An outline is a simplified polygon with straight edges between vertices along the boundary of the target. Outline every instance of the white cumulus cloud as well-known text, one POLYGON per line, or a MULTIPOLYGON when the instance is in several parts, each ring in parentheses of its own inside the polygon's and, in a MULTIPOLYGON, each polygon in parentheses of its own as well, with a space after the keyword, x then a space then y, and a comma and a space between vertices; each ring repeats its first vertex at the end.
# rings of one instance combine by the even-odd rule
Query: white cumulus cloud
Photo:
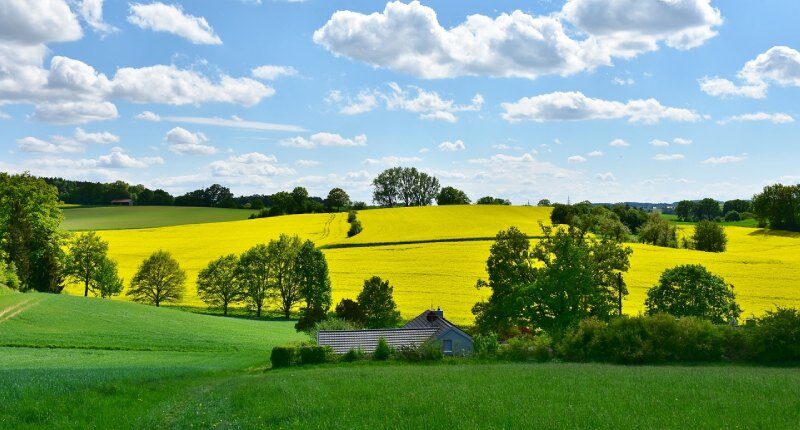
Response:
POLYGON ((770 122, 774 124, 784 124, 791 123, 795 121, 791 115, 784 113, 772 113, 758 112, 756 113, 750 113, 739 115, 734 115, 723 120, 717 121, 718 124, 723 125, 733 122, 770 122))
POLYGON ((166 133, 164 140, 169 144, 169 150, 175 154, 184 155, 210 155, 218 152, 216 148, 210 145, 205 144, 209 139, 201 132, 193 133, 181 127, 175 127, 166 133))
POLYGON ((130 14, 128 18, 129 22, 143 29, 148 29, 153 31, 170 33, 181 37, 195 44, 203 44, 218 45, 223 43, 204 17, 197 17, 185 13, 180 6, 155 2, 150 4, 136 3, 130 5, 130 14))
POLYGON ((461 140, 457 140, 452 142, 450 141, 445 141, 439 144, 438 147, 440 151, 451 152, 462 151, 466 149, 464 142, 461 140))
POLYGON ((282 146, 292 147, 306 149, 313 149, 319 147, 350 147, 365 146, 367 143, 367 136, 363 134, 358 135, 353 138, 346 138, 338 134, 325 132, 322 132, 314 134, 307 138, 301 136, 285 139, 280 142, 282 146))

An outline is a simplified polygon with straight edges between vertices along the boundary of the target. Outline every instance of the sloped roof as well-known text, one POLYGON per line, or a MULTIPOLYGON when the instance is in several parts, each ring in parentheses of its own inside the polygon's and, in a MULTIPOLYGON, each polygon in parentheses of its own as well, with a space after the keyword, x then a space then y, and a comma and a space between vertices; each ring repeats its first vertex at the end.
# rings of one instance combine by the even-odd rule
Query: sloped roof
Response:
POLYGON ((371 353, 375 351, 380 338, 385 338, 388 344, 394 348, 398 348, 402 346, 408 346, 417 347, 435 335, 438 330, 432 327, 425 328, 411 328, 364 330, 320 331, 317 334, 317 343, 320 345, 329 346, 333 349, 334 353, 341 354, 347 353, 349 350, 361 348, 366 353, 371 353))
POLYGON ((443 313, 440 311, 434 311, 430 310, 424 312, 403 326, 404 329, 412 329, 435 328, 437 336, 451 329, 455 330, 467 337, 472 338, 468 334, 464 332, 443 317, 443 313))

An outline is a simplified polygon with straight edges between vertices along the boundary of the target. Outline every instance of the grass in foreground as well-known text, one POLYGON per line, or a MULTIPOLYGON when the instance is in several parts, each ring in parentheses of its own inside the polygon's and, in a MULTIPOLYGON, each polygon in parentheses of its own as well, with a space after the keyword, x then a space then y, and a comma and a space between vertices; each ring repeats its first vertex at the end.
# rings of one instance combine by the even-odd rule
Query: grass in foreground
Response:
POLYGON ((207 208, 199 207, 157 206, 121 206, 81 207, 63 207, 65 219, 62 223, 62 228, 66 230, 103 230, 148 228, 189 224, 208 223, 245 220, 256 211, 237 209, 207 208))

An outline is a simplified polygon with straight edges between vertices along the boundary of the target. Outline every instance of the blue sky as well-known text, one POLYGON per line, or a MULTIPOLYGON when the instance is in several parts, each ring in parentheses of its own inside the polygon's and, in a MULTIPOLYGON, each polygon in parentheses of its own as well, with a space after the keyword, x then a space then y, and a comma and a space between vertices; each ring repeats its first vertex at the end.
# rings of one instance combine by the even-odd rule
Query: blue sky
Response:
POLYGON ((393 165, 416 166, 476 198, 489 194, 524 203, 542 198, 602 201, 664 201, 711 196, 722 199, 751 196, 767 183, 800 181, 798 132, 800 80, 800 32, 795 28, 800 2, 725 2, 705 0, 435 1, 416 2, 231 0, 167 2, 8 0, 0 12, 0 166, 2 170, 103 181, 120 179, 178 193, 219 182, 238 193, 269 193, 302 185, 318 196, 339 185, 357 199, 369 200, 371 177, 393 165))

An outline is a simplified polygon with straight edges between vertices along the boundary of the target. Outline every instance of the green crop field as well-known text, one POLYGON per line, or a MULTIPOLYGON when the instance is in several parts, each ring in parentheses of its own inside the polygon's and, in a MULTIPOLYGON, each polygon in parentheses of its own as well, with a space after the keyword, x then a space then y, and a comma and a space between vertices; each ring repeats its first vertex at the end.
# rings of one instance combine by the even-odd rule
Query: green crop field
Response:
POLYGON ((97 230, 130 229, 170 226, 188 224, 206 223, 243 220, 248 218, 254 211, 238 209, 207 208, 166 206, 104 206, 102 207, 74 207, 64 208, 64 220, 61 227, 67 230, 97 230))
POLYGON ((360 363, 265 371, 272 345, 302 338, 292 329, 292 322, 250 320, 207 316, 122 302, 79 297, 0 292, 0 428, 413 428, 429 427, 486 428, 793 428, 800 419, 800 373, 793 369, 732 366, 662 367, 628 367, 593 364, 512 364, 451 361, 430 365, 360 363))

